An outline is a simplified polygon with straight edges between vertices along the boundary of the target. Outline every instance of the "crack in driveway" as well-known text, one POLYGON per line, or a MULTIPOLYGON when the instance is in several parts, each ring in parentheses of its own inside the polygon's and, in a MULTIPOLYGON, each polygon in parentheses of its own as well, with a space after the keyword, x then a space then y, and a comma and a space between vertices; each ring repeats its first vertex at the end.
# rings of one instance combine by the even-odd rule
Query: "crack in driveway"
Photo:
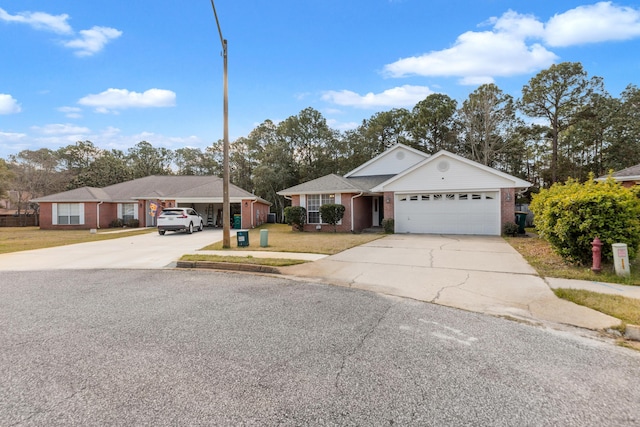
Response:
POLYGON ((470 274, 468 273, 463 281, 459 283, 454 285, 444 286, 439 289, 435 297, 430 301, 428 302, 435 303, 436 303, 439 298, 440 298, 441 294, 445 289, 459 287, 466 284, 470 278, 470 274))

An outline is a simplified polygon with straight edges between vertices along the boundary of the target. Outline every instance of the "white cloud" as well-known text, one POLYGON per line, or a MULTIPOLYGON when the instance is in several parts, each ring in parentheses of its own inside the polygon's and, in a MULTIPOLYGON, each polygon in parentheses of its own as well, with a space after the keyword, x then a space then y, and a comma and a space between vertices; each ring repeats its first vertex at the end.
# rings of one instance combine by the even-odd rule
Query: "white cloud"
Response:
POLYGON ((503 18, 495 20, 494 31, 474 32, 470 31, 460 35, 452 47, 444 50, 431 52, 420 56, 401 59, 384 67, 385 73, 392 77, 402 77, 411 75, 428 76, 460 77, 463 84, 476 84, 476 82, 491 82, 495 76, 509 76, 530 73, 548 67, 558 59, 556 55, 537 43, 529 45, 525 42, 527 30, 536 33, 541 29, 531 22, 531 17, 508 12, 503 18))
POLYGON ((0 115, 11 114, 19 113, 21 111, 21 107, 17 102, 11 95, 7 94, 0 94, 0 115))
POLYGON ((11 142, 16 142, 24 139, 27 135, 23 133, 18 133, 4 132, 0 131, 0 142, 4 143, 11 142))
POLYGON ((524 15, 510 10, 499 17, 492 17, 483 24, 493 26, 489 31, 470 31, 460 35, 452 47, 415 56, 404 58, 384 66, 384 73, 391 77, 422 76, 459 77, 462 84, 474 84, 490 82, 496 77, 529 74, 548 67, 560 58, 546 47, 560 47, 598 42, 626 40, 640 36, 640 9, 616 6, 609 2, 600 2, 593 5, 580 6, 554 16, 545 24, 532 15, 524 15))
POLYGON ((82 135, 87 134, 91 131, 89 128, 77 126, 70 124, 50 124, 43 127, 31 127, 34 131, 40 134, 48 136, 73 135, 82 135))
POLYGON ((557 14, 548 21, 545 28, 545 41, 549 46, 560 47, 608 41, 627 40, 640 36, 640 10, 629 7, 616 6, 609 2, 602 2, 591 5, 580 6, 561 14, 557 14))
POLYGON ((0 7, 0 20, 8 22, 21 23, 29 25, 34 29, 54 32, 60 34, 70 34, 74 32, 71 27, 67 22, 69 16, 66 14, 56 15, 52 15, 42 12, 21 12, 13 16, 0 7))
POLYGON ((78 56, 90 56, 102 50, 108 42, 121 36, 123 32, 113 28, 95 26, 88 30, 84 30, 80 31, 81 37, 63 43, 66 48, 77 49, 75 53, 78 56))
POLYGON ((370 92, 363 95, 347 90, 337 91, 327 91, 322 96, 323 100, 339 105, 361 108, 396 107, 411 107, 434 92, 427 87, 423 86, 417 86, 406 85, 382 91, 384 92, 376 94, 370 92))
POLYGON ((154 88, 141 93, 135 92, 131 92, 125 89, 117 89, 111 88, 101 93, 88 95, 82 98, 77 103, 95 108, 96 112, 102 113, 115 112, 120 109, 133 108, 170 107, 175 106, 176 95, 173 91, 154 88))
POLYGON ((59 107, 57 110, 65 114, 66 117, 74 119, 81 118, 82 116, 81 112, 83 110, 77 107, 71 107, 65 106, 63 107, 59 107))

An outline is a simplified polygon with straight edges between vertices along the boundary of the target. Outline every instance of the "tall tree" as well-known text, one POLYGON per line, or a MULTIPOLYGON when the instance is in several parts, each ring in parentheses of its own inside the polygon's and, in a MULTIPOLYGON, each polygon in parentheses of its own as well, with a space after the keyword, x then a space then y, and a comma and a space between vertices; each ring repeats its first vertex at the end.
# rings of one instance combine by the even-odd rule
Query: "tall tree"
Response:
POLYGON ((409 131, 412 137, 412 144, 416 148, 420 149, 428 153, 433 154, 443 149, 454 152, 457 152, 457 133, 455 123, 455 117, 457 106, 457 101, 444 94, 432 94, 416 104, 412 111, 412 115, 409 121, 409 131))
POLYGON ((410 140, 408 129, 411 114, 408 110, 400 108, 384 112, 375 113, 371 118, 364 120, 356 129, 347 131, 342 139, 340 146, 341 173, 345 173, 353 169, 376 156, 392 146, 400 143, 407 144, 410 140))
POLYGON ((68 176, 60 167, 60 160, 58 155, 55 151, 44 148, 35 151, 29 150, 24 150, 17 154, 10 156, 10 160, 9 167, 14 176, 12 186, 17 195, 18 214, 24 213, 28 209, 30 199, 39 197, 63 191, 66 187, 68 183, 68 176))
POLYGON ((464 149, 472 160, 488 166, 500 169, 506 169, 502 166, 507 160, 504 155, 513 154, 510 149, 518 142, 513 133, 519 123, 516 117, 516 110, 513 98, 501 90, 494 84, 486 84, 477 88, 464 102, 458 113, 458 117, 464 149))
POLYGON ((572 124, 575 119, 576 114, 592 94, 601 87, 601 79, 589 79, 581 64, 577 62, 564 62, 559 64, 555 64, 539 73, 530 80, 528 84, 523 87, 520 107, 527 116, 534 118, 543 118, 548 120, 551 133, 551 161, 550 170, 552 183, 558 181, 558 168, 559 142, 561 134, 572 124))
POLYGON ((623 169, 640 163, 640 88, 634 85, 629 85, 623 92, 621 97, 619 106, 614 115, 612 127, 609 131, 609 137, 610 145, 605 148, 605 158, 603 161, 603 167, 605 174, 609 169, 616 170, 623 169))
POLYGON ((327 149, 332 146, 332 141, 337 137, 337 133, 328 126, 326 120, 321 113, 312 108, 306 108, 297 115, 289 117, 278 125, 277 132, 278 137, 287 143, 298 166, 298 174, 301 181, 305 181, 317 178, 333 171, 335 166, 330 162, 331 157, 327 149))
POLYGON ((154 148, 151 143, 145 141, 141 141, 132 148, 127 151, 127 158, 132 172, 133 178, 140 178, 153 175, 167 175, 171 174, 171 166, 173 159, 173 155, 172 151, 166 148, 154 148))
POLYGON ((6 194, 11 188, 11 183, 14 177, 13 173, 9 169, 9 168, 5 160, 0 158, 0 199, 4 198, 6 194))

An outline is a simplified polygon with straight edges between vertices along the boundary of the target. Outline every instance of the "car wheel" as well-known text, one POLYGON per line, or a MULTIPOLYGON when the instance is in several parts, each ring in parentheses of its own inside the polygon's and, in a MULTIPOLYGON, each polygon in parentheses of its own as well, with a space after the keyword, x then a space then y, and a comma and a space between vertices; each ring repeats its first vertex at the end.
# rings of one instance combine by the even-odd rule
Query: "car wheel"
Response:
POLYGON ((203 222, 201 221, 199 226, 198 231, 203 231, 204 227, 203 222))
POLYGON ((165 232, 167 231, 163 230, 158 230, 159 235, 165 235, 165 232))
POLYGON ((190 223, 188 227, 187 232, 188 234, 192 234, 193 232, 193 223, 190 223))

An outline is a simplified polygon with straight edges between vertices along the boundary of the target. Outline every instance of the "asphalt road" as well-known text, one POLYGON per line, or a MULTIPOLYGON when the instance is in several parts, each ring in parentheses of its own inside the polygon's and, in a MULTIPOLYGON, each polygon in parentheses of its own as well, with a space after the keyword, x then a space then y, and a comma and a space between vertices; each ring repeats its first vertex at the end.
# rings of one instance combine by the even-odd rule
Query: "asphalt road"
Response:
POLYGON ((59 270, 42 272, 3 272, 0 283, 0 426, 57 425, 143 425, 164 426, 207 425, 311 425, 538 426, 636 426, 640 424, 640 354, 602 340, 425 303, 356 290, 266 277, 204 271, 144 270, 59 270))

